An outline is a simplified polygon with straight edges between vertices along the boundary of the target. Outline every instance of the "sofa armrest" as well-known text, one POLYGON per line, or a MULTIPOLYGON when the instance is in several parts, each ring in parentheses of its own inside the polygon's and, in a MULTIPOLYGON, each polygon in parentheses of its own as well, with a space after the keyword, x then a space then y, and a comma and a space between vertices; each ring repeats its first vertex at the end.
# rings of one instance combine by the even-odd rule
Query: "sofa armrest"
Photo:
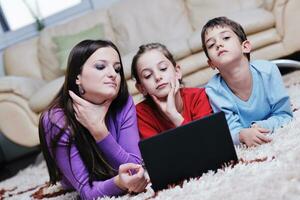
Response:
POLYGON ((44 80, 29 78, 25 77, 13 76, 5 76, 0 78, 0 93, 4 92, 7 93, 13 93, 22 97, 28 100, 38 89, 45 85, 46 82, 44 80))
POLYGON ((29 106, 34 112, 39 113, 43 111, 51 102, 55 97, 56 96, 63 85, 65 76, 63 76, 51 81, 39 89, 29 100, 29 106))

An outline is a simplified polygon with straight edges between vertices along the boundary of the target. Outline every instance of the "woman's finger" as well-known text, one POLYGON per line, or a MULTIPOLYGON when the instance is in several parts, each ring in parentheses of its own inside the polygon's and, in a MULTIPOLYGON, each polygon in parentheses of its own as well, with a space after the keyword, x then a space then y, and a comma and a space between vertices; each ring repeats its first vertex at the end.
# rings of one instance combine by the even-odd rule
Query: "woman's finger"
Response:
POLYGON ((141 165, 133 163, 126 163, 119 166, 119 173, 126 173, 130 170, 139 169, 137 168, 141 167, 141 165))
POLYGON ((73 91, 69 90, 69 94, 70 96, 73 100, 75 102, 80 105, 84 105, 85 104, 85 100, 76 95, 73 91))
POLYGON ((145 179, 140 179, 142 180, 137 181, 131 189, 132 191, 137 193, 142 192, 143 192, 148 183, 149 182, 145 179))

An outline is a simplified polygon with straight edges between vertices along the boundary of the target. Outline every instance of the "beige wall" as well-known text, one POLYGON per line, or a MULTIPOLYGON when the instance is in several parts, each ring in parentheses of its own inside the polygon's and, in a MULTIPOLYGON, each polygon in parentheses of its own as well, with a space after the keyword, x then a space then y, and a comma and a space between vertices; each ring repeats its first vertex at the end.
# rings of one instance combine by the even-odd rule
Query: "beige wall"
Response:
POLYGON ((3 63, 3 53, 4 52, 0 51, 0 77, 4 76, 4 72, 3 63))

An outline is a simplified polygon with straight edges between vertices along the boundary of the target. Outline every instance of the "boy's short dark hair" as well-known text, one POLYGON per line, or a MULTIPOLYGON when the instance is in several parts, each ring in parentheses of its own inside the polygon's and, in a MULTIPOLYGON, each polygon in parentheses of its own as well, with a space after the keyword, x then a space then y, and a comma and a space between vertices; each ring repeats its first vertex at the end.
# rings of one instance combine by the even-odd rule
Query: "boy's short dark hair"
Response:
MULTIPOLYGON (((245 32, 242 26, 238 23, 225 17, 217 17, 210 20, 203 26, 201 34, 202 46, 205 53, 208 58, 209 58, 206 45, 205 44, 205 35, 208 29, 216 27, 229 27, 238 37, 241 43, 248 39, 245 32)), ((245 53, 246 56, 249 61, 250 59, 250 53, 245 53)))

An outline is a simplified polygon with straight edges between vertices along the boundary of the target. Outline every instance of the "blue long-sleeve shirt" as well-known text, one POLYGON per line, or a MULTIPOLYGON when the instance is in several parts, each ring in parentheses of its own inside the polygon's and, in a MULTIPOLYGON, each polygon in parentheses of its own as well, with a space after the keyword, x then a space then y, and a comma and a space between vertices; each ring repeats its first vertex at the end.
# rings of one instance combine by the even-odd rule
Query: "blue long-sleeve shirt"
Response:
POLYGON ((214 112, 223 111, 225 112, 228 124, 234 144, 239 144, 239 134, 242 129, 250 127, 252 123, 256 123, 261 127, 268 129, 273 132, 277 128, 289 122, 293 116, 291 109, 290 99, 285 88, 279 71, 277 66, 269 61, 258 60, 250 63, 249 67, 252 74, 253 82, 253 86, 251 95, 247 101, 243 101, 232 92, 220 74, 216 74, 208 83, 206 86, 206 92, 209 97, 211 105, 214 111, 214 112))

